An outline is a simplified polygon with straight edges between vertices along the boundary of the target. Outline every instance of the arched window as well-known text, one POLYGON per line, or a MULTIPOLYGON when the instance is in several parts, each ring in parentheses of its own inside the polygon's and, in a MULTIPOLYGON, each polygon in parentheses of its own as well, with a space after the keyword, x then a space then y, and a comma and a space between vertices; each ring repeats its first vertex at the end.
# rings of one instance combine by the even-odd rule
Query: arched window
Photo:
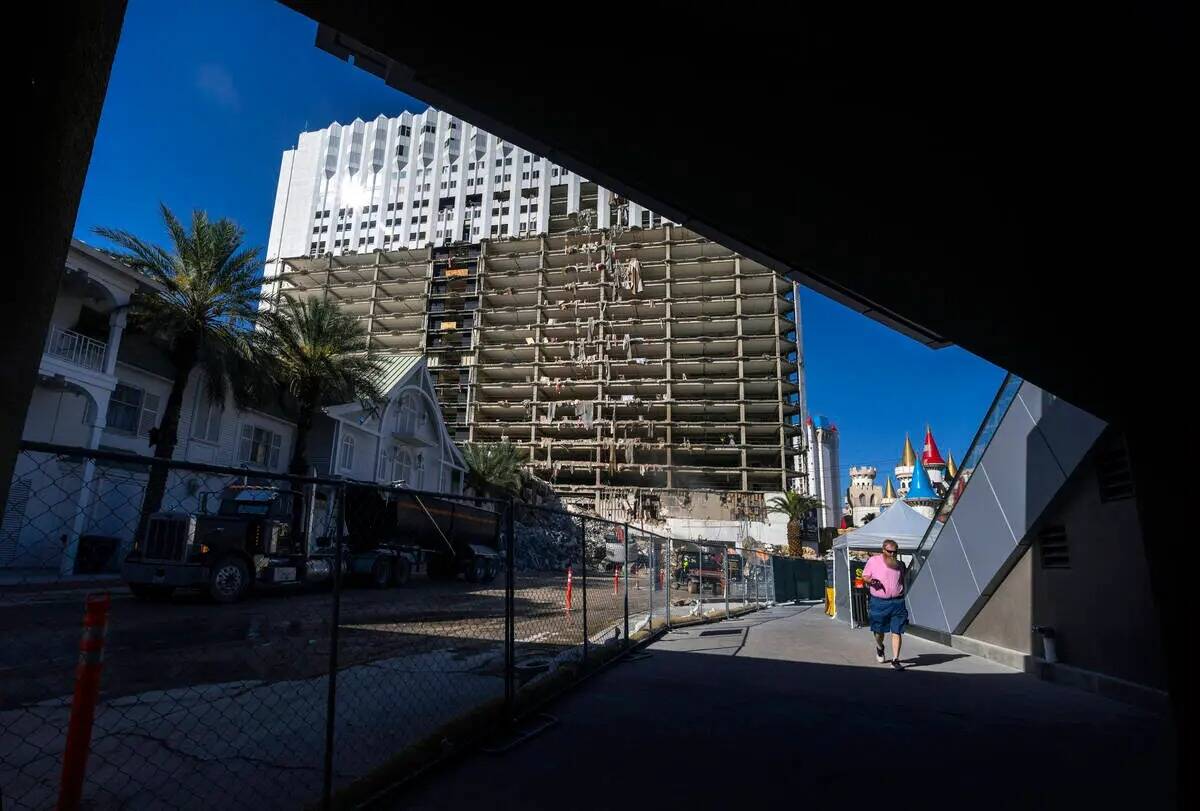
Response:
POLYGON ((865 494, 860 493, 858 497, 859 506, 866 506, 866 499, 865 494))
POLYGON ((408 435, 413 433, 415 425, 417 413, 420 409, 415 397, 410 393, 406 393, 402 395, 400 402, 400 408, 397 417, 397 431, 403 435, 408 435))
POLYGON ((424 462, 423 453, 418 453, 416 457, 415 468, 413 476, 413 482, 412 487, 415 489, 423 489, 424 485, 424 462))
POLYGON ((411 458, 409 452, 398 449, 395 450, 394 480, 403 480, 407 486, 412 486, 411 479, 411 458))
POLYGON ((876 494, 872 493, 869 500, 870 506, 875 506, 876 502, 876 494))
POLYGON ((347 434, 342 438, 339 466, 342 470, 348 470, 352 469, 354 464, 355 440, 353 436, 347 434))

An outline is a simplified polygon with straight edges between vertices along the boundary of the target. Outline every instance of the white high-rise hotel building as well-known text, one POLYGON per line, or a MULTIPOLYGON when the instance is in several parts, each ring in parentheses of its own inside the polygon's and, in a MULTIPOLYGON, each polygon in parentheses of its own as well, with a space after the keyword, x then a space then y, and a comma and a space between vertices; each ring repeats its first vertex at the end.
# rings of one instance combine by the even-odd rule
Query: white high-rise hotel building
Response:
POLYGON ((456 441, 512 441, 525 449, 530 470, 606 516, 624 518, 696 512, 694 491, 740 491, 747 496, 716 498, 717 513, 765 520, 761 495, 807 485, 801 427, 803 374, 796 286, 768 269, 542 158, 443 112, 432 109, 301 133, 297 147, 284 152, 267 251, 267 292, 331 298, 364 322, 371 352, 421 352, 426 355, 449 429, 456 441))
MULTIPOLYGON (((371 122, 335 123, 323 130, 301 133, 297 148, 284 151, 267 254, 269 259, 307 255, 358 253, 551 232, 551 187, 566 187, 560 213, 593 210, 595 228, 611 226, 613 194, 558 166, 432 107, 420 115, 406 112, 392 119, 381 115, 371 122)), ((660 226, 662 219, 631 201, 628 205, 629 224, 647 228, 660 226)))

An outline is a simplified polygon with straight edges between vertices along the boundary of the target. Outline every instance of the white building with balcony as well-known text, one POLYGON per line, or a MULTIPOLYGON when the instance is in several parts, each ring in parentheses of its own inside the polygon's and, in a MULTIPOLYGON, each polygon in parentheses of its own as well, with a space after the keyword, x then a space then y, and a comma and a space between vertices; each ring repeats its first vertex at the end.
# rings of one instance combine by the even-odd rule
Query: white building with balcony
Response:
MULTIPOLYGON (((144 336, 124 331, 129 305, 136 290, 154 291, 156 283, 97 249, 73 239, 23 431, 23 440, 149 456, 149 432, 159 424, 174 373, 164 351, 144 336)), ((0 568, 75 573, 81 537, 117 538, 118 544, 109 568, 115 568, 136 527, 147 477, 144 465, 88 461, 25 451, 19 455, 0 530, 0 568)), ((388 356, 379 386, 388 399, 373 413, 358 403, 326 406, 315 420, 309 440, 309 459, 318 473, 376 482, 402 481, 417 489, 460 493, 466 465, 447 433, 423 357, 388 356)), ((249 476, 262 472, 281 473, 287 470, 296 429, 283 403, 238 409, 229 395, 224 403, 211 403, 198 372, 194 372, 184 393, 174 459, 240 468, 249 476)), ((180 470, 171 474, 164 508, 198 509, 200 492, 221 486, 220 478, 180 470)))

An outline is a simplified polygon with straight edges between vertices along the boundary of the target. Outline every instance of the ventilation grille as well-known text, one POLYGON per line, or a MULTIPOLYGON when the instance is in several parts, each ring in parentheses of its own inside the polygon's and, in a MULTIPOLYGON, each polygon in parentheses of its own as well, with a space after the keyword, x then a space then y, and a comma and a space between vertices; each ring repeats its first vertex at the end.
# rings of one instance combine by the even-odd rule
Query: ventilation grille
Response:
POLYGON ((1046 569, 1055 568, 1070 568, 1070 562, 1069 547, 1065 527, 1059 525, 1046 527, 1040 531, 1038 536, 1042 568, 1046 569))
POLYGON ((1119 437, 1099 455, 1097 462, 1097 477, 1101 502, 1109 502, 1133 498, 1135 494, 1134 482, 1128 454, 1124 441, 1119 437))

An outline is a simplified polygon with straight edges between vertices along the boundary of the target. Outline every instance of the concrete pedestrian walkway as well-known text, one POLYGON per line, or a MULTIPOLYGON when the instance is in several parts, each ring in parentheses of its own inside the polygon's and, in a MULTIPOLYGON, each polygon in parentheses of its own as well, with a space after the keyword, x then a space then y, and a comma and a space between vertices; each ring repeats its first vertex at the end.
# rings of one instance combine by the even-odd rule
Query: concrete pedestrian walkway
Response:
POLYGON ((861 807, 868 791, 877 808, 1033 808, 1061 802, 1063 807, 1173 808, 1175 751, 1168 719, 1091 694, 1052 684, 920 639, 907 638, 901 658, 910 666, 902 673, 875 662, 870 632, 851 629, 826 617, 820 607, 780 606, 739 619, 674 632, 649 648, 650 655, 617 663, 547 709, 558 723, 502 754, 475 753, 380 801, 375 807, 417 809, 604 809, 619 808, 861 807))

